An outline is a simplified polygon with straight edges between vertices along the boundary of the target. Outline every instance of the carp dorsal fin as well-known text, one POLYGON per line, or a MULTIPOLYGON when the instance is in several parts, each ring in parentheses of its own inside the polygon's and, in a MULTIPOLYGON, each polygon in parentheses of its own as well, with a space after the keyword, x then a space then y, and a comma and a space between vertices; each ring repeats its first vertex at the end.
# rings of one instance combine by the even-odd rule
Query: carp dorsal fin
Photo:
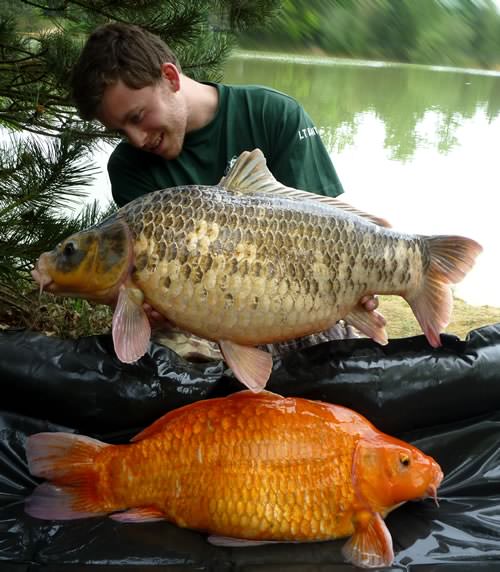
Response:
POLYGON ((261 150, 257 148, 252 151, 243 151, 239 156, 227 174, 220 180, 219 185, 232 192, 243 194, 252 194, 262 192, 268 193, 273 192, 275 188, 279 188, 284 187, 274 177, 267 167, 265 158, 261 150))
POLYGON ((385 219, 369 214, 333 197, 319 195, 285 186, 276 180, 266 165, 266 160, 261 150, 257 148, 252 151, 243 151, 237 159, 226 176, 220 180, 219 185, 232 192, 243 194, 265 193, 293 200, 317 202, 334 207, 363 218, 379 226, 386 227, 392 226, 385 219))

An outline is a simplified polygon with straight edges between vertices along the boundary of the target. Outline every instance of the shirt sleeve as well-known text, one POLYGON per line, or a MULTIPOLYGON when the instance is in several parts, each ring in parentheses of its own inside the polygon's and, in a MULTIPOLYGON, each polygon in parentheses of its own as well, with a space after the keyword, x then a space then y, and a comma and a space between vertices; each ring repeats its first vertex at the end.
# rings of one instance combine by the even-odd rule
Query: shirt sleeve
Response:
POLYGON ((116 204, 121 207, 132 200, 146 193, 156 190, 158 186, 154 179, 152 168, 147 168, 144 162, 147 158, 143 158, 142 162, 138 161, 134 149, 127 144, 121 143, 115 149, 110 156, 107 167, 109 179, 110 179, 112 196, 116 204))
POLYGON ((288 186, 322 195, 335 197, 343 193, 343 188, 327 150, 314 123, 299 103, 284 95, 288 101, 285 109, 280 114, 280 118, 274 117, 274 121, 275 127, 270 132, 272 138, 273 152, 268 163, 271 171, 277 180, 288 186))

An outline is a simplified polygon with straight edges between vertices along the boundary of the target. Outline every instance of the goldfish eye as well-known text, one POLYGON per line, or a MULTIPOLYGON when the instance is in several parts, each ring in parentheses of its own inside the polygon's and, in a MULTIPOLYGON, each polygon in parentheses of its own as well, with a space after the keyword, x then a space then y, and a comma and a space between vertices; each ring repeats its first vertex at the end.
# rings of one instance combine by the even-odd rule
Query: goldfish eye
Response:
POLYGON ((73 242, 69 242, 64 246, 63 250, 63 254, 68 257, 72 256, 75 252, 75 246, 73 242))
POLYGON ((402 466, 407 467, 410 465, 410 459, 409 455, 405 453, 401 453, 400 456, 400 462, 402 466))

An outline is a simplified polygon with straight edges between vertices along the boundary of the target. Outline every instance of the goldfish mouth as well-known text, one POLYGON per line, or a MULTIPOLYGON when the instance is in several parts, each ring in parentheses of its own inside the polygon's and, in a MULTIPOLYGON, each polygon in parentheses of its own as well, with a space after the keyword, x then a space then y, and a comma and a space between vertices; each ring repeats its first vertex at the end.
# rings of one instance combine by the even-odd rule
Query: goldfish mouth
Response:
POLYGON ((437 507, 439 507, 439 503, 437 495, 437 486, 433 484, 431 485, 430 485, 427 491, 427 497, 431 498, 433 499, 436 506, 437 507))

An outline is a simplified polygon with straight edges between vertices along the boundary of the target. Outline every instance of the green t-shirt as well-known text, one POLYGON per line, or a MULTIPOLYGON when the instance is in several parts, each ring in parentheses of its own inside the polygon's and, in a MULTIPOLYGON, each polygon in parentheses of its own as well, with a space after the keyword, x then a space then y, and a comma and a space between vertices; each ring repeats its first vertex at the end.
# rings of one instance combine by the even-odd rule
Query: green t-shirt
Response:
POLYGON ((259 86, 232 86, 220 84, 212 84, 218 89, 219 103, 217 112, 213 120, 203 128, 186 134, 182 151, 176 159, 169 160, 139 149, 124 141, 119 144, 110 156, 108 168, 113 198, 119 207, 137 197, 151 191, 170 187, 193 184, 216 185, 226 173, 231 163, 245 150, 261 149, 275 178, 284 185, 323 195, 338 196, 343 190, 330 158, 312 121, 298 102, 291 97, 270 88, 259 86))

